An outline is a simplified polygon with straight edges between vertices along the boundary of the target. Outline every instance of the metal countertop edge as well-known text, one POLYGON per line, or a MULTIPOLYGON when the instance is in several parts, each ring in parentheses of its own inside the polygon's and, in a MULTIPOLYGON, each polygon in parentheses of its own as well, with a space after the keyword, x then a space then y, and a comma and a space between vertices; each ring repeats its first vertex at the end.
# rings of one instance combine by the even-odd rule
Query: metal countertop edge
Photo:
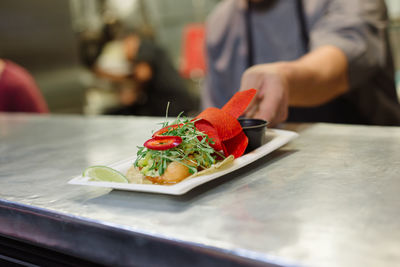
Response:
POLYGON ((193 266, 220 266, 228 263, 232 266, 298 266, 297 264, 278 258, 265 256, 255 252, 244 250, 236 251, 207 246, 197 243, 178 240, 156 234, 139 231, 122 225, 110 224, 82 217, 69 215, 11 201, 0 199, 0 235, 82 259, 107 265, 119 265, 123 262, 124 264, 141 265, 152 263, 156 265, 173 266, 177 264, 189 264, 193 266), (93 245, 93 239, 98 247, 94 249, 89 245, 93 245), (128 250, 137 252, 133 254, 127 254, 128 250))

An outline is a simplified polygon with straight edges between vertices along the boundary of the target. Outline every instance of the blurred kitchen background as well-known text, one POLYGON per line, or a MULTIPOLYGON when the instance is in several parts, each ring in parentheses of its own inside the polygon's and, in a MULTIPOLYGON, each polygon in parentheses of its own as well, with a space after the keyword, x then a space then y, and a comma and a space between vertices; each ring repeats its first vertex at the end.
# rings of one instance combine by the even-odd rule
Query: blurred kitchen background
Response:
MULTIPOLYGON (((140 65, 134 75, 138 80, 128 81, 120 77, 126 76, 129 68, 119 52, 128 43, 130 48, 134 47, 132 53, 143 60, 150 62, 156 61, 154 56, 168 63, 160 67, 166 72, 152 85, 173 83, 171 90, 189 95, 191 99, 190 105, 192 114, 199 109, 200 88, 204 75, 205 66, 202 50, 204 35, 203 23, 207 15, 220 0, 43 0, 39 1, 25 0, 0 0, 0 58, 10 59, 24 67, 33 75, 45 98, 52 113, 69 113, 95 115, 100 114, 124 114, 128 112, 120 107, 141 99, 140 88, 150 85, 148 81, 155 78, 149 64, 140 65), (137 48, 135 44, 138 38, 141 45, 146 47, 137 48), (165 77, 173 77, 172 81, 167 81, 165 77)), ((396 69, 400 70, 400 0, 387 0, 391 20, 390 33, 396 69)), ((135 112, 140 115, 145 115, 148 110, 144 108, 135 112)), ((400 85, 400 71, 397 72, 397 80, 400 85)))

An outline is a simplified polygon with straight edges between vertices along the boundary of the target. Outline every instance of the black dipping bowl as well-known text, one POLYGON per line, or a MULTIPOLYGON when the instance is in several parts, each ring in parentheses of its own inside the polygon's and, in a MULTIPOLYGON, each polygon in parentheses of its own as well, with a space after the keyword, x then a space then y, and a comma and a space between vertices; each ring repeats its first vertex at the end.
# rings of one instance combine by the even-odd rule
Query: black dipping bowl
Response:
POLYGON ((248 138, 249 142, 245 152, 246 153, 250 152, 264 144, 265 133, 268 122, 264 120, 258 119, 243 118, 239 118, 238 120, 242 127, 245 134, 248 138))

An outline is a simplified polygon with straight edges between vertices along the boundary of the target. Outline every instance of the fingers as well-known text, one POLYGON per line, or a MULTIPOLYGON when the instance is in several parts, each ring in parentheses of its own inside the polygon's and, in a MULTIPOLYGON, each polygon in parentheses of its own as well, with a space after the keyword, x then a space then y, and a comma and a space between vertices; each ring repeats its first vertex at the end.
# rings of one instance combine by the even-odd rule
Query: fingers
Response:
POLYGON ((262 76, 260 76, 256 67, 251 67, 244 72, 241 79, 241 85, 239 90, 241 91, 253 88, 259 90, 262 84, 262 76))
POLYGON ((240 91, 247 90, 252 88, 257 89, 257 93, 256 95, 246 109, 244 113, 246 117, 252 118, 256 113, 258 109, 259 104, 262 99, 262 97, 260 97, 260 88, 262 87, 262 83, 263 81, 261 76, 257 73, 257 68, 253 67, 245 71, 246 72, 242 75, 240 91))
POLYGON ((276 103, 274 103, 274 99, 270 97, 266 96, 260 103, 259 107, 257 111, 254 115, 253 117, 255 118, 262 119, 267 121, 271 124, 275 125, 275 121, 277 116, 276 114, 278 108, 276 103))
POLYGON ((267 120, 270 124, 270 126, 274 126, 286 120, 288 115, 288 96, 287 91, 283 84, 275 77, 268 77, 268 81, 265 81, 263 88, 259 91, 263 92, 261 93, 262 99, 259 103, 257 111, 253 116, 253 117, 262 119, 267 120))
POLYGON ((258 110, 259 106, 259 102, 261 102, 255 97, 246 109, 244 113, 246 117, 250 118, 254 117, 258 110))
POLYGON ((245 112, 246 117, 257 118, 266 120, 273 126, 286 120, 288 115, 288 92, 287 87, 274 64, 265 64, 263 65, 258 65, 250 68, 244 73, 242 77, 240 90, 246 90, 252 88, 254 88, 258 90, 257 94, 249 105, 245 112))

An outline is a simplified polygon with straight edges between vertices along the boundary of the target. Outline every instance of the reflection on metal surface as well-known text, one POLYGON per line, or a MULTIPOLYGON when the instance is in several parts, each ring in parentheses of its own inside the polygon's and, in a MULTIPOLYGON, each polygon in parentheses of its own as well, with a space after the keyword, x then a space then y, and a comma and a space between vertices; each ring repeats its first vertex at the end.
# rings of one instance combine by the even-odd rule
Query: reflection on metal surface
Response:
MULTIPOLYGON (((69 218, 85 230, 100 227, 113 227, 107 233, 115 238, 108 241, 118 244, 121 231, 131 237, 140 233, 172 242, 170 248, 188 244, 227 256, 238 256, 262 262, 279 262, 284 265, 291 263, 310 266, 366 266, 393 265, 400 262, 400 220, 399 216, 400 204, 400 127, 376 127, 317 124, 287 125, 287 130, 297 128, 301 136, 285 147, 219 180, 212 181, 182 196, 170 196, 118 191, 111 191, 107 189, 68 185, 67 181, 81 172, 87 165, 106 164, 121 160, 136 153, 136 146, 143 142, 160 119, 132 117, 128 118, 106 117, 91 118, 50 116, 0 115, 0 197, 3 202, 35 210, 46 209, 46 216, 56 218, 62 214, 67 216, 50 225, 71 230, 63 221, 69 218)), ((67 238, 64 232, 53 232, 51 238, 63 238, 65 248, 74 243, 74 237, 67 238)), ((15 223, 30 224, 24 219, 27 214, 15 217, 15 223)), ((38 235, 37 241, 47 242, 50 236, 38 235)), ((85 252, 101 258, 101 250, 85 252)), ((94 244, 104 236, 92 234, 94 244)), ((43 230, 46 225, 38 224, 36 230, 43 230)), ((9 212, 2 204, 0 210, 9 212)), ((132 238, 125 242, 134 242, 132 238)), ((21 235, 30 233, 22 231, 21 235)))

